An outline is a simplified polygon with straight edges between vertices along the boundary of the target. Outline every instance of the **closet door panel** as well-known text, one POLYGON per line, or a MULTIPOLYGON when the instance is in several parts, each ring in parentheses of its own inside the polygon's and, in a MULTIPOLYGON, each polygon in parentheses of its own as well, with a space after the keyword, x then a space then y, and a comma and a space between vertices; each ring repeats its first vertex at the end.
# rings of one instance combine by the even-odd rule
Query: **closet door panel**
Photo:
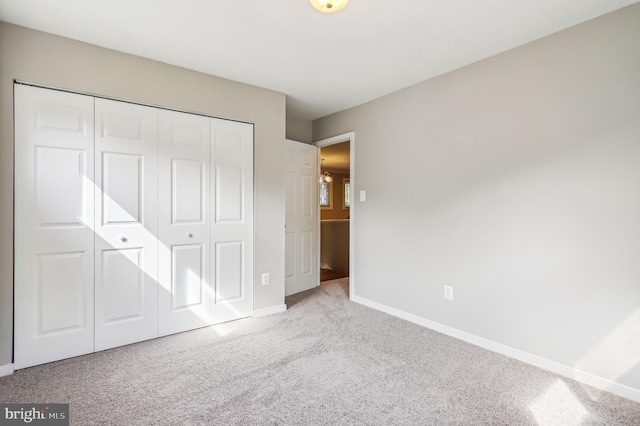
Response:
POLYGON ((243 214, 243 204, 246 198, 244 193, 245 189, 244 181, 245 173, 244 169, 245 165, 241 163, 225 163, 219 160, 216 164, 215 175, 216 186, 215 190, 216 198, 215 202, 216 208, 216 223, 241 223, 244 221, 243 214))
POLYGON ((93 122, 94 99, 86 96, 16 84, 15 89, 15 292, 15 368, 21 368, 88 353, 94 350, 93 316, 94 212, 93 122))
POLYGON ((190 307, 206 304, 206 300, 203 296, 205 283, 203 279, 205 272, 205 257, 204 244, 195 244, 193 245, 174 245, 172 249, 172 310, 176 311, 184 309, 190 309, 190 307))
POLYGON ((215 257, 216 259, 216 286, 215 303, 241 301, 244 297, 245 290, 244 287, 244 253, 242 241, 233 241, 229 242, 220 242, 216 243, 215 257))
POLYGON ((213 281, 212 318, 215 323, 251 316, 253 311, 253 125, 249 124, 218 119, 211 119, 211 139, 212 147, 211 160, 212 168, 213 210, 214 214, 211 229, 211 241, 215 248, 212 257, 213 281))
POLYGON ((85 309, 85 299, 86 289, 84 281, 83 266, 85 262, 85 252, 69 252, 67 253, 43 254, 37 256, 36 284, 38 297, 37 303, 38 307, 37 311, 40 335, 53 334, 64 331, 82 330, 86 323, 84 315, 85 309))
POLYGON ((198 159, 189 159, 171 158, 171 211, 173 224, 202 224, 206 221, 204 217, 206 200, 205 197, 205 175, 207 167, 206 160, 198 159))
POLYGON ((95 341, 96 351, 158 337, 158 249, 157 228, 158 202, 157 170, 158 152, 157 127, 157 110, 149 107, 96 98, 95 117, 96 213, 95 312, 95 341))
POLYGON ((143 252, 138 248, 102 251, 102 272, 103 298, 102 302, 103 312, 103 322, 107 324, 126 321, 133 319, 138 320, 143 318, 145 312, 144 305, 144 280, 141 271, 145 268, 141 265, 143 252))
POLYGON ((159 234, 160 244, 159 279, 160 283, 159 306, 159 333, 164 335, 201 327, 211 324, 210 309, 210 263, 209 258, 210 240, 209 151, 209 118, 195 115, 165 110, 160 110, 159 115, 159 180, 160 184, 159 201, 159 234))
POLYGON ((143 180, 139 178, 143 172, 143 155, 102 152, 102 187, 103 225, 108 226, 129 224, 142 225, 141 209, 143 202, 142 196, 144 189, 142 188, 143 180))
POLYGON ((36 146, 33 151, 35 155, 35 170, 34 177, 35 181, 37 222, 42 228, 57 229, 85 228, 82 220, 86 202, 85 184, 90 185, 90 181, 85 183, 86 169, 86 153, 84 149, 72 149, 61 147, 36 146))

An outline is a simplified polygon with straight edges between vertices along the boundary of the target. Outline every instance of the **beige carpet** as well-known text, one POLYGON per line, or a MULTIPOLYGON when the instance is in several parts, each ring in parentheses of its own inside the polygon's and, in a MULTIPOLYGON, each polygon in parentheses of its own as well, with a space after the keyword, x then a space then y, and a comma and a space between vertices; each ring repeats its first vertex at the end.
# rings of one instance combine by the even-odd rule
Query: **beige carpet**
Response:
POLYGON ((589 389, 578 383, 353 303, 347 300, 347 280, 343 279, 324 283, 318 288, 287 298, 288 312, 267 317, 242 320, 18 371, 14 375, 0 378, 0 403, 70 403, 71 424, 148 425, 564 425, 639 425, 640 404, 606 393, 593 400, 589 389))

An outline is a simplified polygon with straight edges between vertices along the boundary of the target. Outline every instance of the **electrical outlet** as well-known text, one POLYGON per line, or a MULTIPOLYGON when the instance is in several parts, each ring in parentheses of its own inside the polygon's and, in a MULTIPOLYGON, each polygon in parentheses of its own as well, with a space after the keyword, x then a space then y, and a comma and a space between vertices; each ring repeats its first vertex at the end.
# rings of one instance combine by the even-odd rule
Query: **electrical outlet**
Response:
POLYGON ((264 286, 269 285, 269 273, 262 273, 262 285, 264 286))
POLYGON ((444 290, 443 295, 444 299, 448 300, 453 301, 453 286, 448 285, 444 285, 444 290))

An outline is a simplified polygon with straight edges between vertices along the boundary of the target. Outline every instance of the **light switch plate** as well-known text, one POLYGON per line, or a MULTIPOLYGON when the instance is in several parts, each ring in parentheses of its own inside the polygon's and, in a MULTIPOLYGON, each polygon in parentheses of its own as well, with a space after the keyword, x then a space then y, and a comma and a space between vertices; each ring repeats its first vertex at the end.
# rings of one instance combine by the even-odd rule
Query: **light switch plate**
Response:
POLYGON ((359 193, 359 198, 360 202, 365 202, 366 200, 366 192, 365 190, 361 190, 359 193))
POLYGON ((444 285, 443 294, 444 299, 448 300, 453 301, 453 286, 448 285, 444 285))

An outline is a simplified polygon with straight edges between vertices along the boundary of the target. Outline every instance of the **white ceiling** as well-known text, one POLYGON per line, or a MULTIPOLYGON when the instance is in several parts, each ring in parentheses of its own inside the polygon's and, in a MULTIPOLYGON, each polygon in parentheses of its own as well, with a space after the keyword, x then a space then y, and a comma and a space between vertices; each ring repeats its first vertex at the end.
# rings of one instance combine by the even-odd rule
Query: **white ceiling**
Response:
POLYGON ((287 94, 287 113, 303 119, 315 119, 365 102, 523 44, 638 1, 630 0, 354 0, 340 13, 325 15, 313 10, 306 0, 0 0, 0 20, 253 85, 287 94))

